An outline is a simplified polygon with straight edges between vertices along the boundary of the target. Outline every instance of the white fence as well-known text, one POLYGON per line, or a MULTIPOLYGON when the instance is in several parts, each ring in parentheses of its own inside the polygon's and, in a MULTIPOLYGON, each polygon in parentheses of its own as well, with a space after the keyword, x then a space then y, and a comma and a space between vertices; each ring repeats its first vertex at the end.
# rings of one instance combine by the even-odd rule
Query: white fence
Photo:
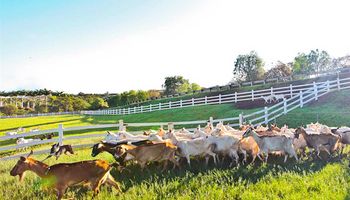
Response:
MULTIPOLYGON (((286 87, 280 87, 276 88, 272 87, 268 89, 256 90, 257 91, 252 90, 247 92, 236 92, 232 94, 219 95, 199 98, 194 98, 186 100, 172 101, 165 103, 152 104, 145 106, 131 107, 127 108, 113 109, 102 110, 88 111, 82 111, 82 114, 91 115, 124 115, 142 113, 155 111, 172 109, 188 107, 192 106, 209 105, 221 104, 226 103, 235 103, 245 101, 252 101, 260 99, 263 97, 273 95, 283 95, 290 98, 300 94, 300 93, 308 90, 313 87, 321 85, 327 82, 327 81, 323 82, 316 82, 307 84, 297 85, 290 85, 286 87)), ((338 78, 337 80, 342 80, 338 78)))
MULTIPOLYGON (((212 87, 185 93, 180 93, 172 95, 163 96, 156 99, 164 99, 176 97, 180 97, 185 95, 192 94, 211 92, 217 92, 229 90, 243 86, 250 86, 263 85, 267 84, 284 82, 303 79, 308 78, 315 78, 328 76, 341 73, 348 73, 350 72, 350 68, 337 68, 337 69, 310 74, 304 74, 289 76, 278 78, 274 78, 270 79, 253 81, 249 82, 244 82, 240 84, 236 84, 232 83, 227 85, 218 86, 214 86, 212 87)), ((148 99, 148 100, 140 102, 134 102, 128 105, 131 106, 134 104, 149 102, 155 99, 148 99)))
POLYGON ((293 110, 299 107, 303 107, 306 104, 314 100, 318 101, 318 98, 326 94, 331 91, 347 89, 350 89, 350 78, 339 79, 331 81, 327 81, 319 84, 314 83, 313 87, 311 87, 305 91, 301 91, 296 95, 292 97, 270 107, 266 107, 261 110, 244 116, 244 121, 250 124, 258 125, 262 124, 266 124, 273 120, 274 120, 282 115, 284 115, 293 110))
MULTIPOLYGON (((256 125, 265 124, 299 107, 301 107, 310 102, 315 100, 331 91, 347 89, 350 89, 350 78, 338 79, 335 80, 311 84, 307 89, 295 88, 292 90, 298 92, 291 92, 288 99, 287 99, 270 107, 266 107, 256 112, 248 114, 240 114, 239 116, 230 118, 218 119, 209 118, 209 120, 186 121, 180 122, 163 122, 141 123, 130 123, 124 124, 121 119, 118 124, 106 124, 89 126, 73 127, 64 128, 60 123, 57 129, 41 130, 43 131, 31 132, 9 136, 4 136, 0 137, 0 141, 20 138, 23 137, 30 137, 50 133, 58 133, 58 138, 47 140, 43 140, 25 144, 17 145, 13 145, 0 147, 0 152, 2 151, 15 150, 20 148, 33 146, 36 145, 57 142, 62 145, 65 140, 81 139, 98 137, 103 138, 106 134, 89 134, 74 136, 70 136, 64 137, 64 132, 69 131, 94 129, 107 128, 119 128, 119 130, 124 130, 125 126, 132 127, 141 127, 168 126, 168 129, 172 128, 176 125, 195 125, 204 124, 207 122, 215 123, 216 122, 230 122, 230 126, 235 127, 241 125, 245 122, 256 125)), ((73 146, 74 148, 83 147, 90 147, 94 144, 84 144, 73 146)), ((17 155, 1 158, 0 160, 4 160, 16 158, 22 155, 17 155)), ((37 151, 37 154, 42 153, 47 153, 48 150, 37 151)))

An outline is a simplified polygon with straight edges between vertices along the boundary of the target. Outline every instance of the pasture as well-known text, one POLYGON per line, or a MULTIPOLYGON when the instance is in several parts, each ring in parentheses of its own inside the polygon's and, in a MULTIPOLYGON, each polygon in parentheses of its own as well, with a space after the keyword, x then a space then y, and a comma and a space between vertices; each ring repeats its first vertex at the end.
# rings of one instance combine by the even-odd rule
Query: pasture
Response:
MULTIPOLYGON (((203 160, 191 160, 192 167, 188 167, 185 162, 181 163, 182 168, 169 171, 161 172, 161 167, 156 164, 151 164, 142 172, 137 164, 127 164, 127 170, 120 172, 113 168, 111 172, 114 178, 121 183, 123 193, 119 193, 106 186, 102 186, 100 194, 94 199, 223 199, 350 199, 350 175, 348 155, 349 149, 348 147, 341 158, 334 156, 327 161, 309 157, 297 162, 293 159, 288 159, 287 163, 283 163, 283 157, 270 157, 268 164, 258 161, 253 164, 242 164, 230 168, 227 163, 215 167, 211 160, 209 165, 206 169, 203 160)), ((98 124, 115 123, 121 118, 126 122, 161 122, 198 120, 207 119, 211 116, 215 118, 222 118, 236 116, 241 112, 248 113, 257 109, 238 109, 232 104, 217 105, 192 107, 180 109, 160 111, 132 115, 116 116, 61 116, 39 117, 16 119, 0 119, 0 135, 4 135, 8 131, 21 127, 28 129, 35 128, 45 129, 54 128, 61 123, 66 127, 98 124)), ((350 94, 347 90, 323 96, 317 102, 295 110, 276 120, 279 125, 288 124, 291 128, 317 121, 331 126, 350 125, 350 105, 343 100, 350 99, 350 94)), ((0 170, 0 199, 56 199, 55 191, 47 189, 44 182, 32 172, 28 172, 23 183, 18 182, 18 177, 11 177, 9 172, 18 160, 1 161, 0 170)), ((91 148, 76 150, 77 155, 70 156, 62 155, 57 162, 54 157, 44 162, 50 165, 65 162, 74 162, 99 158, 114 163, 114 159, 109 153, 101 153, 95 158, 91 157, 91 148)), ((90 190, 76 186, 68 189, 64 197, 76 199, 91 199, 93 194, 90 190)), ((110 129, 100 129, 85 131, 72 131, 68 133, 72 135, 81 134, 100 133, 110 129)), ((50 145, 41 145, 32 149, 47 149, 50 145)), ((38 155, 33 157, 41 161, 48 155, 38 155)), ((65 143, 79 144, 82 140, 73 140, 65 143)), ((98 142, 98 140, 88 138, 89 142, 98 142)), ((155 129, 160 127, 146 127, 155 129)))
MULTIPOLYGON (((95 199, 206 199, 323 199, 327 200, 332 199, 350 199, 350 173, 347 159, 332 158, 329 162, 318 160, 307 159, 297 163, 291 159, 285 164, 281 158, 275 158, 268 164, 264 164, 257 162, 252 165, 242 165, 238 167, 230 168, 226 165, 219 167, 215 167, 211 162, 207 169, 203 165, 202 161, 194 162, 191 168, 185 166, 179 170, 161 172, 158 166, 152 165, 142 172, 138 166, 133 164, 128 166, 131 172, 125 171, 121 173, 114 169, 112 170, 112 174, 121 184, 124 193, 120 194, 106 186, 102 186, 101 192, 95 199)), ((17 160, 1 162, 0 173, 0 199, 56 199, 55 193, 51 190, 45 189, 45 185, 40 178, 31 172, 28 172, 23 183, 19 183, 18 177, 10 177, 9 172, 17 160)), ((62 156, 57 162, 53 158, 46 161, 49 164, 78 161, 92 159, 91 155, 91 149, 77 151, 78 155, 72 156, 62 156)), ((93 193, 89 190, 78 186, 68 189, 65 198, 84 199, 91 199, 93 193)), ((104 159, 114 163, 113 157, 106 152, 97 156, 96 158, 104 159)), ((33 156, 41 161, 46 155, 33 156)))

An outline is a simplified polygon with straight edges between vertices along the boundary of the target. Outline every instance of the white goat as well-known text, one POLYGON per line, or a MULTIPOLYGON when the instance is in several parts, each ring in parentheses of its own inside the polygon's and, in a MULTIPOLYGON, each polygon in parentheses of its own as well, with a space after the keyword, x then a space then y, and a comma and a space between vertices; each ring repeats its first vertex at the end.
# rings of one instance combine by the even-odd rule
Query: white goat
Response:
POLYGON ((7 134, 5 135, 10 136, 17 135, 19 133, 15 131, 10 131, 5 133, 7 134))
POLYGON ((278 103, 280 99, 283 100, 285 99, 285 95, 281 94, 279 95, 273 94, 275 95, 272 95, 275 102, 277 101, 278 103))
POLYGON ((260 98, 264 99, 266 105, 266 103, 272 103, 270 102, 274 101, 274 96, 272 95, 268 96, 261 96, 260 98))
POLYGON ((216 154, 220 154, 225 156, 229 156, 232 160, 230 166, 232 166, 234 161, 238 164, 239 157, 237 151, 238 153, 239 143, 239 138, 237 138, 233 136, 227 135, 223 135, 225 136, 206 136, 207 143, 212 144, 214 148, 213 149, 212 151, 216 154))
POLYGON ((142 135, 133 135, 124 131, 121 131, 117 133, 112 133, 108 131, 107 130, 107 134, 104 140, 105 141, 109 143, 116 143, 121 140, 134 141, 144 140, 148 138, 148 136, 142 135))
POLYGON ((192 139, 199 138, 200 137, 204 137, 208 135, 208 134, 201 130, 200 130, 199 126, 194 132, 194 133, 192 137, 192 139))
POLYGON ((209 156, 212 156, 214 160, 215 165, 216 163, 216 154, 212 151, 213 145, 207 142, 206 142, 205 138, 198 138, 191 140, 181 140, 171 131, 164 136, 165 139, 170 139, 174 145, 178 146, 177 153, 178 151, 180 157, 182 157, 186 158, 188 165, 191 166, 190 163, 190 156, 205 156, 206 160, 206 164, 207 166, 209 160, 209 156))
POLYGON ((298 160, 297 156, 293 147, 293 139, 284 135, 266 136, 259 136, 252 128, 248 128, 246 132, 243 135, 244 138, 251 136, 252 136, 259 146, 260 152, 265 153, 266 157, 265 158, 265 162, 267 162, 268 156, 269 153, 278 151, 279 152, 283 152, 285 155, 284 162, 286 162, 288 155, 291 157, 293 156, 298 162, 298 160))
MULTIPOLYGON (((40 141, 40 139, 33 139, 29 138, 31 139, 26 139, 22 137, 20 138, 18 138, 16 142, 17 145, 22 145, 32 143, 38 141, 40 141)), ((28 147, 23 147, 20 149, 24 150, 28 147)))

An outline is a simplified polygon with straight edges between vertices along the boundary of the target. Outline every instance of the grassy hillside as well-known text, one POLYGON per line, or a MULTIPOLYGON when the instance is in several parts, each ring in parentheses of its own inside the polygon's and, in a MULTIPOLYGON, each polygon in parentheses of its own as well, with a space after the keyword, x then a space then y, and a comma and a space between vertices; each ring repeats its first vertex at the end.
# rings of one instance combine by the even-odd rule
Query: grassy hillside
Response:
MULTIPOLYGON (((102 186, 101 192, 95 199, 198 199, 291 199, 350 199, 350 177, 347 160, 338 161, 334 158, 330 162, 306 160, 301 161, 297 163, 292 160, 288 160, 288 163, 284 164, 281 158, 271 158, 270 164, 262 164, 258 162, 253 165, 242 165, 238 167, 230 168, 225 165, 221 167, 216 167, 212 164, 206 169, 203 165, 203 161, 192 161, 192 168, 184 166, 180 170, 160 172, 159 167, 152 164, 142 173, 139 167, 134 164, 127 165, 130 172, 125 171, 121 174, 112 168, 112 174, 118 182, 119 181, 124 192, 119 194, 107 186, 102 186)), ((10 177, 9 172, 17 161, 7 161, 0 164, 0 199, 55 199, 55 192, 47 189, 43 190, 41 179, 32 173, 28 171, 23 184, 18 182, 18 177, 10 177)), ((70 162, 92 159, 90 149, 79 151, 78 155, 70 156, 63 156, 57 161, 50 159, 46 162, 51 165, 55 163, 70 162)), ((68 189, 64 198, 85 199, 91 199, 92 193, 89 189, 85 189, 78 186, 68 189)), ((99 158, 114 162, 112 157, 106 153, 96 156, 99 158)), ((45 156, 36 156, 40 161, 45 156)))
POLYGON ((345 90, 338 92, 333 92, 320 98, 317 102, 313 102, 303 108, 299 108, 291 112, 286 115, 279 118, 275 121, 280 125, 287 124, 291 127, 296 127, 301 125, 305 125, 312 122, 319 122, 325 124, 329 126, 350 126, 350 90, 345 90))
MULTIPOLYGON (((308 79, 302 80, 304 79, 290 81, 275 83, 267 83, 264 85, 242 86, 244 87, 232 88, 231 90, 227 90, 219 91, 214 90, 211 92, 205 92, 192 94, 188 94, 176 97, 172 97, 160 99, 157 99, 144 102, 135 104, 122 106, 118 107, 119 108, 130 107, 153 104, 164 103, 171 101, 187 100, 193 98, 199 98, 207 96, 215 96, 221 94, 231 94, 235 92, 242 92, 254 90, 258 90, 265 89, 273 87, 283 87, 291 85, 289 84, 298 85, 305 84, 314 82, 319 82, 329 80, 336 78, 336 75, 330 75, 328 76, 320 77, 312 79, 308 79)), ((340 78, 342 78, 349 77, 349 73, 345 73, 340 76, 340 78)))

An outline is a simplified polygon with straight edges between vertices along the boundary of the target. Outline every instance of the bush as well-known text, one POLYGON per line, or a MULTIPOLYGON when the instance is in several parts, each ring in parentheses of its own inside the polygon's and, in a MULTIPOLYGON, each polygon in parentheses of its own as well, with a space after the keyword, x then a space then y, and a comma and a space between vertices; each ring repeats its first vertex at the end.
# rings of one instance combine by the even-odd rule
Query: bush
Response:
POLYGON ((17 113, 18 109, 15 105, 9 104, 7 105, 6 105, 2 108, 2 112, 6 115, 13 115, 17 113))

